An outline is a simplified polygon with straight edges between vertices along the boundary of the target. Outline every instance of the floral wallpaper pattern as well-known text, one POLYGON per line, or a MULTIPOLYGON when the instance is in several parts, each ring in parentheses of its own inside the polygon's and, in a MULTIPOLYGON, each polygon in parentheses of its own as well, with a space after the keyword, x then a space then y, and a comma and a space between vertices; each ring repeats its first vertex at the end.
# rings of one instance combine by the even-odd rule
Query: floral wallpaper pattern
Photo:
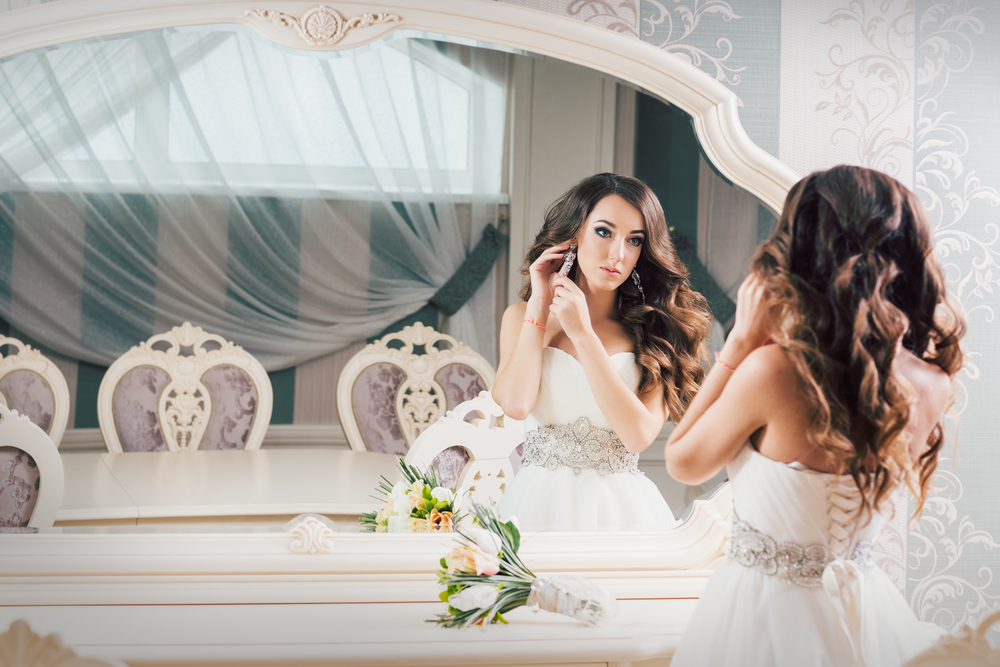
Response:
MULTIPOLYGON (((992 44, 1000 27, 999 7, 986 1, 948 0, 917 2, 917 16, 914 187, 930 213, 934 226, 937 250, 945 268, 952 297, 963 307, 969 322, 969 334, 965 340, 969 361, 957 381, 956 402, 949 420, 951 434, 958 437, 954 457, 941 459, 934 483, 936 494, 929 500, 920 520, 911 527, 908 576, 911 606, 921 618, 951 629, 962 623, 975 621, 990 610, 1000 608, 1000 583, 994 579, 1000 572, 1000 532, 985 530, 982 525, 994 516, 995 493, 977 484, 969 463, 993 448, 991 390, 1000 367, 1000 351, 990 341, 1000 294, 1000 271, 995 271, 1000 250, 1000 228, 995 221, 1000 198, 1000 170, 996 166, 997 131, 977 137, 964 129, 981 124, 969 111, 969 98, 979 98, 983 81, 991 83, 996 95, 995 63, 999 50, 992 44), (987 58, 978 82, 973 74, 985 49, 987 58), (994 31, 991 36, 986 28, 988 18, 994 31)), ((989 473, 997 474, 995 463, 989 473)))

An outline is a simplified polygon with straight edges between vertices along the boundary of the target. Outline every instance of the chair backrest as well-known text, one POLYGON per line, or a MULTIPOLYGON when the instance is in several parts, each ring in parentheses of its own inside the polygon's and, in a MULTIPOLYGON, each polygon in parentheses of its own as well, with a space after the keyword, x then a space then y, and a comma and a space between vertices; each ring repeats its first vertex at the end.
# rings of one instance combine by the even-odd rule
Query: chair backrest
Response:
POLYGON ((53 525, 62 500, 64 481, 62 461, 52 440, 44 431, 25 415, 20 414, 4 405, 0 405, 0 528, 49 527, 53 525))
MULTIPOLYGON (((452 408, 490 388, 495 378, 495 371, 487 360, 463 343, 419 322, 369 344, 348 361, 338 381, 337 404, 341 425, 353 450, 382 452, 403 456, 421 432, 452 408)), ((463 451, 445 452, 435 463, 445 481, 453 480, 468 461, 463 451)))
POLYGON ((58 447, 67 425, 70 407, 70 399, 68 385, 62 373, 50 359, 16 338, 0 336, 0 349, 6 346, 9 354, 0 357, 0 403, 29 418, 44 431, 58 447))
POLYGON ((491 501, 499 501, 515 471, 513 454, 524 438, 523 422, 506 416, 487 390, 476 397, 457 406, 424 431, 412 445, 405 459, 407 463, 423 470, 442 452, 459 447, 468 454, 469 462, 458 475, 455 488, 469 491, 469 498, 488 505, 491 501))
POLYGON ((113 363, 102 380, 98 394, 98 417, 101 430, 109 451, 180 451, 202 449, 256 449, 260 447, 270 419, 273 402, 272 388, 267 373, 256 359, 237 345, 186 322, 132 348, 113 363))

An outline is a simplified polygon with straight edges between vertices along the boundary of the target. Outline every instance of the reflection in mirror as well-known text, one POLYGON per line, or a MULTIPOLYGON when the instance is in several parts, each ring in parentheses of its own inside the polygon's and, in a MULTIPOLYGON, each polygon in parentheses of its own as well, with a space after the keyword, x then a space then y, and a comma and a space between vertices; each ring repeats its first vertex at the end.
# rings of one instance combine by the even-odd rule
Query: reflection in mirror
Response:
MULTIPOLYGON (((672 106, 560 61, 427 39, 393 38, 355 52, 306 52, 280 48, 242 28, 213 27, 149 32, 77 42, 7 58, 0 67, 0 330, 43 348, 68 378, 73 408, 61 451, 70 455, 103 451, 96 415, 96 392, 106 367, 130 347, 187 320, 242 345, 267 367, 275 394, 272 427, 263 449, 299 448, 306 444, 346 447, 334 397, 339 370, 366 342, 417 321, 445 331, 496 364, 499 312, 516 298, 516 266, 541 223, 541 207, 582 177, 600 171, 630 172, 650 185, 661 201, 678 251, 718 318, 712 345, 720 348, 747 258, 774 221, 763 207, 720 177, 700 152, 689 118, 672 106), (600 142, 595 160, 577 160, 578 145, 544 146, 544 136, 555 136, 589 114, 601 117, 600 142), (512 245, 484 280, 462 262, 499 220, 512 245), (526 111, 515 102, 529 64, 535 105, 526 111), (566 91, 541 89, 555 80, 572 87, 572 104, 557 101, 566 91), (565 169, 547 167, 540 154, 564 158, 565 169), (579 102, 587 85, 597 91, 588 103, 579 102), (446 283, 461 289, 437 299, 446 283)), ((663 432, 638 463, 680 519, 723 478, 692 489, 669 480, 662 461, 663 432)), ((374 387, 370 398, 375 422, 391 412, 374 387)), ((157 428, 141 410, 130 421, 134 429, 157 428)), ((365 499, 378 479, 358 480, 365 499)))

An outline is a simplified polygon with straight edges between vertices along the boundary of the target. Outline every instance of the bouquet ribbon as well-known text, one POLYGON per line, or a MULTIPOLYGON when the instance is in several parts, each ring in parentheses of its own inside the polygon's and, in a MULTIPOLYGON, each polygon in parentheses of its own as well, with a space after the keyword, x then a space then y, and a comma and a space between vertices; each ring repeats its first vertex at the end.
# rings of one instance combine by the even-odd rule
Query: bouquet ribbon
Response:
POLYGON ((526 606, 568 616, 590 625, 606 625, 616 617, 618 610, 617 600, 606 591, 593 583, 575 576, 560 576, 556 577, 538 577, 532 582, 526 606))

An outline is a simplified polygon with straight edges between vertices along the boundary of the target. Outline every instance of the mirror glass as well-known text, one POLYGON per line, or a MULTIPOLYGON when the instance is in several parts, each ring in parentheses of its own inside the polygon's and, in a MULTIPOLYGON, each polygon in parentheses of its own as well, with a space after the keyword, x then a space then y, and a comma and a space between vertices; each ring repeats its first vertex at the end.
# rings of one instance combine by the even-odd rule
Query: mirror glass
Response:
MULTIPOLYGON (((360 332, 390 332, 417 321, 444 329, 495 364, 500 313, 516 298, 522 239, 532 237, 542 222, 537 211, 585 175, 609 169, 637 176, 657 192, 694 288, 707 296, 718 321, 711 345, 719 350, 733 315, 735 295, 753 249, 775 224, 771 212, 723 178, 703 156, 689 117, 668 103, 569 63, 437 35, 394 34, 353 52, 307 52, 278 47, 247 29, 213 26, 93 39, 23 54, 0 61, 0 272, 0 331, 29 342, 54 359, 68 379, 73 405, 63 453, 102 452, 97 420, 97 389, 107 365, 128 348, 183 321, 194 321, 251 351, 268 369, 276 394, 271 424, 291 435, 278 442, 268 435, 263 448, 295 447, 294 427, 304 427, 314 445, 337 440, 336 380, 348 359, 368 341, 360 332), (440 307, 408 312, 457 271, 488 225, 498 225, 512 237, 488 278, 453 316, 440 307), (570 125, 591 112, 601 117, 594 163, 551 168, 523 156, 547 129, 570 125), (541 94, 545 81, 568 81, 575 92, 593 85, 594 95, 561 103, 541 94), (515 101, 527 91, 536 93, 530 110, 515 101), (529 195, 517 189, 524 180, 534 184, 529 195)), ((671 481, 663 466, 662 446, 670 425, 641 457, 640 468, 655 483, 678 518, 725 480, 724 473, 696 488, 671 481)), ((136 404, 126 425, 140 443, 157 438, 148 409, 136 404)), ((169 529, 168 521, 136 529, 169 529)))

